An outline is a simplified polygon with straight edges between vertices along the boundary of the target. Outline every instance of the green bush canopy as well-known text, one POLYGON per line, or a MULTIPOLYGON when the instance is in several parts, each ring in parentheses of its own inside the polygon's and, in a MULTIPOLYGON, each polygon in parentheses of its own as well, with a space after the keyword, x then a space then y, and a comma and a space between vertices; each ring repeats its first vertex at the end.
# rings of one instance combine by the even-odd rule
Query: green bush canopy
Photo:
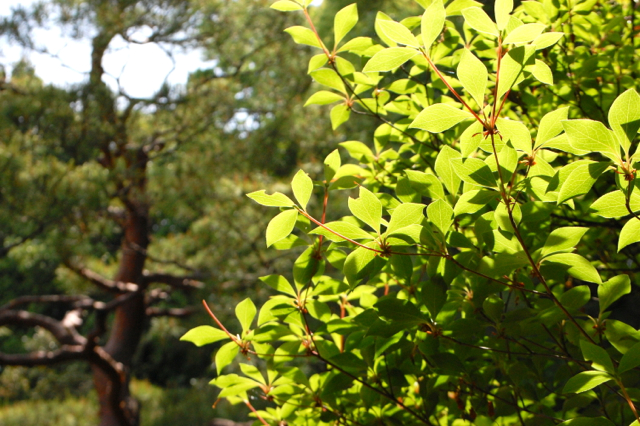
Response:
POLYGON ((210 311, 214 326, 202 325, 182 337, 198 345, 224 341, 215 354, 219 397, 249 406, 258 425, 561 425, 573 426, 640 425, 637 408, 640 398, 640 322, 621 305, 637 285, 640 268, 640 152, 637 138, 640 125, 640 96, 635 89, 639 71, 637 13, 632 2, 529 0, 514 9, 513 0, 496 0, 491 17, 475 0, 417 0, 425 13, 398 21, 380 11, 375 21, 376 39, 351 34, 359 18, 355 3, 336 12, 332 37, 321 37, 313 22, 308 0, 279 0, 271 8, 299 14, 302 25, 286 29, 295 42, 316 48, 307 72, 319 87, 306 104, 333 105, 329 116, 334 130, 357 113, 380 121, 371 141, 346 141, 324 159, 323 168, 294 175, 290 193, 253 192, 247 196, 259 204, 279 210, 266 229, 267 247, 301 252, 290 271, 260 278, 275 294, 258 309, 250 298, 236 305, 237 323, 224 324, 210 311))

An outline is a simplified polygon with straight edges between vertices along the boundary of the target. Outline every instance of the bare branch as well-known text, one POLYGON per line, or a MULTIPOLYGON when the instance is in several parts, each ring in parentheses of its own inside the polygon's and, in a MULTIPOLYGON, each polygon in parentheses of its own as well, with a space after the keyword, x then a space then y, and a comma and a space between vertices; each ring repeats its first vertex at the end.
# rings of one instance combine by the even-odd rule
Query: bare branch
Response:
POLYGON ((44 295, 40 296, 21 296, 14 299, 2 306, 0 306, 0 311, 11 309, 24 304, 35 303, 66 303, 88 301, 94 302, 89 297, 82 295, 44 295))
POLYGON ((0 326, 5 325, 24 326, 33 327, 38 326, 48 330, 62 345, 85 345, 86 339, 75 332, 75 329, 66 327, 59 321, 47 316, 26 311, 20 310, 4 310, 0 312, 0 326))
POLYGON ((29 367, 36 366, 46 366, 68 361, 81 360, 86 358, 84 345, 64 345, 55 351, 38 351, 25 354, 7 354, 0 352, 0 365, 21 366, 25 366, 29 367))
POLYGON ((158 283, 167 284, 174 288, 182 290, 191 290, 203 288, 204 283, 200 281, 194 280, 192 276, 180 276, 164 273, 152 273, 148 271, 143 271, 143 281, 145 284, 158 283))
POLYGON ((139 290, 139 286, 137 284, 111 280, 106 278, 95 272, 87 268, 73 269, 87 279, 98 286, 108 291, 116 292, 129 293, 137 292, 139 290))
POLYGON ((190 307, 186 308, 166 308, 148 307, 146 310, 146 315, 150 317, 170 316, 171 317, 186 317, 194 313, 195 309, 190 307))

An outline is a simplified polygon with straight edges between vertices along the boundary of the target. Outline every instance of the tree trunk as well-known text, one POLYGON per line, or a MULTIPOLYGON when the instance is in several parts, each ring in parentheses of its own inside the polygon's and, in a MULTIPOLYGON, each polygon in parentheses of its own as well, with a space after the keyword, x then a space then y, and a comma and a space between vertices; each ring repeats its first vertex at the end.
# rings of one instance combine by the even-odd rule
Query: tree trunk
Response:
POLYGON ((129 391, 130 371, 132 360, 141 338, 144 328, 146 318, 142 276, 145 260, 145 253, 149 242, 148 231, 148 208, 145 202, 139 202, 128 206, 122 246, 122 255, 118 272, 114 280, 135 283, 140 286, 140 293, 125 302, 116 309, 108 340, 103 349, 116 361, 122 364, 125 374, 120 384, 114 384, 100 368, 93 366, 94 382, 100 405, 100 426, 137 426, 139 422, 139 411, 138 402, 131 396, 129 391))

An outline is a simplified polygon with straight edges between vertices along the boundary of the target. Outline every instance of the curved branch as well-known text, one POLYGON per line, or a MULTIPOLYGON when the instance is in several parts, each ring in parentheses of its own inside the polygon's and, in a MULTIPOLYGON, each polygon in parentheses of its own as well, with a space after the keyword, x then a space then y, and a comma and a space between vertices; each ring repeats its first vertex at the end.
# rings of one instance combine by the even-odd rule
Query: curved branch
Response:
POLYGON ((204 287, 204 283, 200 281, 195 280, 193 276, 178 276, 166 273, 154 273, 144 270, 142 279, 145 286, 152 283, 159 283, 166 284, 174 288, 182 290, 190 290, 199 289, 204 287))
POLYGON ((138 284, 126 282, 110 280, 87 268, 80 268, 76 269, 72 267, 70 268, 98 286, 108 291, 114 292, 129 293, 137 292, 139 288, 138 284))
POLYGON ((38 326, 43 328, 50 332, 61 344, 74 346, 86 344, 86 339, 75 332, 75 329, 66 327, 59 321, 47 316, 22 310, 5 310, 0 312, 0 326, 5 325, 11 325, 33 327, 38 326))

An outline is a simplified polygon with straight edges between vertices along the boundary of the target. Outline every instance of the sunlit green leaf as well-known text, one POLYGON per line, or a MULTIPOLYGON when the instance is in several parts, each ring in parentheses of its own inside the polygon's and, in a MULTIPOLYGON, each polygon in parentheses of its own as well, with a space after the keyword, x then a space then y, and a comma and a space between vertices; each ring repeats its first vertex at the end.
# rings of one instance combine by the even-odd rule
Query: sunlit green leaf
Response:
POLYGON ((276 207, 292 207, 296 205, 290 198, 285 195, 281 193, 277 192, 271 195, 267 194, 265 190, 258 191, 247 194, 247 196, 262 205, 276 207))
POLYGON ((286 29, 285 28, 285 32, 289 33, 292 37, 296 43, 301 44, 308 45, 314 47, 321 48, 323 47, 313 31, 311 29, 301 26, 293 26, 286 29))
POLYGON ((238 319, 241 324, 243 333, 245 333, 250 330, 252 321, 255 317, 257 310, 253 302, 250 298, 246 298, 236 306, 235 312, 238 319))
POLYGON ((505 44, 509 44, 526 43, 530 42, 537 38, 544 30, 545 26, 544 24, 533 23, 523 25, 516 28, 508 34, 504 41, 505 44))
POLYGON ((359 192, 359 198, 357 199, 349 198, 348 202, 349 208, 353 215, 367 224, 378 233, 380 233, 380 226, 382 215, 382 206, 379 200, 372 192, 361 186, 359 192))
POLYGON ((496 0, 494 8, 497 26, 500 31, 503 31, 507 26, 509 19, 511 13, 513 9, 513 0, 496 0))
POLYGON ((464 87, 480 107, 484 107, 484 96, 487 85, 488 77, 488 72, 486 66, 472 53, 468 49, 464 49, 457 71, 458 78, 464 87))
POLYGON ((574 277, 584 281, 600 284, 603 283, 598 272, 592 264, 586 258, 574 253, 560 253, 551 255, 545 259, 545 262, 549 262, 558 263, 568 267, 568 273, 574 277))
POLYGON ((637 217, 633 217, 625 224, 620 233, 618 244, 618 252, 628 245, 639 242, 640 240, 640 221, 637 217))
POLYGON ((585 371, 580 373, 579 373, 570 379, 566 384, 563 390, 563 393, 579 393, 587 391, 594 388, 599 385, 607 382, 613 379, 613 377, 607 373, 600 371, 585 371))
POLYGON ((598 295, 600 306, 600 312, 602 313, 613 303, 621 297, 631 292, 631 283, 629 275, 624 274, 616 276, 605 282, 600 286, 598 288, 598 295))
POLYGON ((419 53, 416 49, 405 47, 391 47, 386 49, 382 50, 377 53, 368 61, 363 70, 363 72, 383 72, 390 71, 402 65, 419 53))
POLYGON ((279 0, 275 2, 270 6, 270 7, 276 10, 285 12, 292 11, 301 10, 304 8, 303 7, 296 3, 292 1, 284 0, 279 0))
POLYGON ((411 47, 418 48, 420 44, 417 39, 409 29, 400 23, 394 21, 384 20, 380 20, 378 24, 382 32, 390 39, 399 44, 404 45, 411 47))
POLYGON ((349 33, 353 27, 357 24, 358 20, 358 14, 356 2, 345 7, 336 13, 334 20, 334 35, 335 45, 338 45, 347 33, 349 33))
POLYGON ((190 330, 186 333, 179 339, 182 341, 186 341, 194 343, 197 346, 201 346, 216 342, 224 339, 228 339, 229 337, 225 332, 217 328, 209 326, 199 326, 190 330))
POLYGON ((421 35, 424 49, 428 52, 434 42, 442 32, 445 21, 446 14, 442 0, 434 0, 426 9, 422 16, 421 23, 421 35))
POLYGON ((295 197, 299 203, 303 210, 305 210, 311 196, 313 189, 313 183, 307 174, 303 170, 299 170, 292 180, 292 189, 295 197))
POLYGON ((282 212, 273 218, 268 224, 266 232, 266 242, 268 248, 273 244, 287 237, 294 229, 298 215, 298 211, 294 209, 290 209, 282 212))
POLYGON ((474 117, 468 112, 464 110, 458 109, 448 104, 439 103, 430 106, 423 110, 414 120, 409 127, 413 128, 417 128, 434 133, 440 133, 467 119, 474 117))
POLYGON ((234 342, 229 342, 222 346, 217 352, 215 356, 215 363, 218 376, 221 374, 222 369, 232 363, 239 351, 239 346, 234 342))

